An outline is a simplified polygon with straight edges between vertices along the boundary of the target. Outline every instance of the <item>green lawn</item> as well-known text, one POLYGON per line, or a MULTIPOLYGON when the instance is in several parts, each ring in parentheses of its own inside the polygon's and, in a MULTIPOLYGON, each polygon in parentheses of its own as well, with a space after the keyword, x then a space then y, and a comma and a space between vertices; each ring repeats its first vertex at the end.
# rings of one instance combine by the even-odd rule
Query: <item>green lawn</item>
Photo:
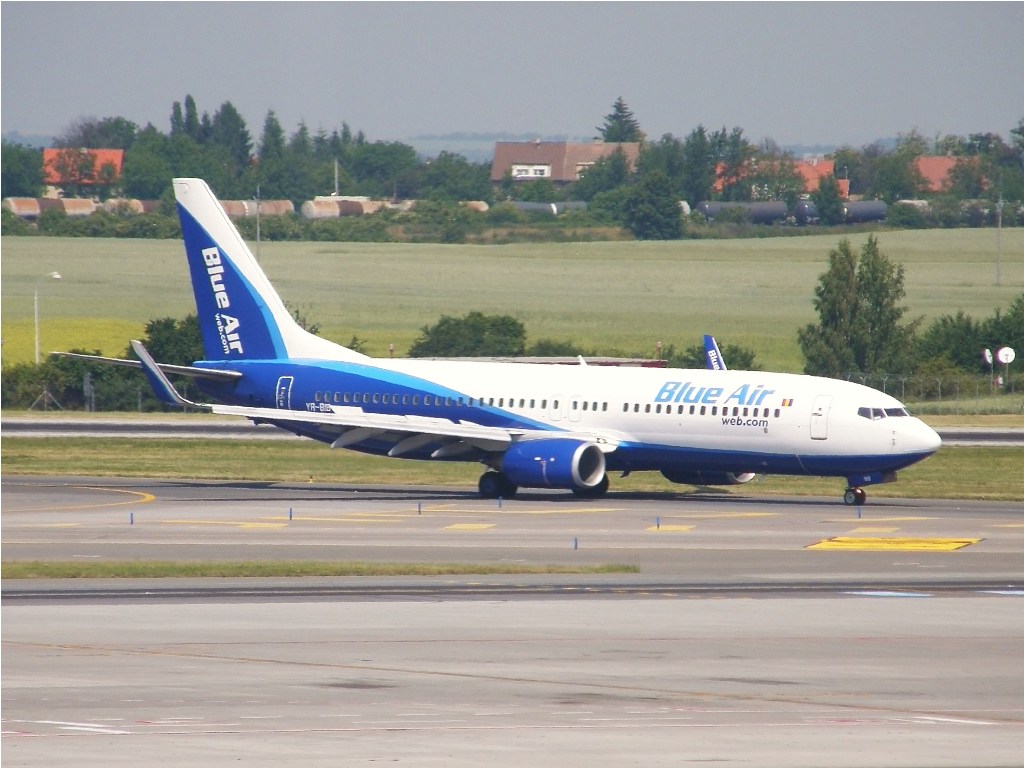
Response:
MULTIPOLYGON (((839 238, 833 235, 718 241, 615 242, 494 246, 336 243, 262 243, 261 262, 286 302, 320 325, 322 335, 345 344, 355 335, 367 341, 369 354, 404 354, 423 326, 434 323, 442 314, 461 315, 471 310, 514 315, 526 325, 529 341, 545 338, 568 340, 603 353, 653 355, 658 342, 684 347, 699 343, 702 333, 713 332, 721 342, 751 347, 764 368, 791 371, 803 369, 795 331, 816 318, 811 302, 817 280, 839 238)), ((194 310, 181 244, 177 241, 3 237, 0 288, 4 364, 31 360, 33 341, 32 295, 39 277, 57 269, 64 279, 39 281, 43 351, 84 347, 115 356, 153 317, 182 317, 194 310)), ((994 230, 938 230, 883 232, 878 235, 883 254, 905 266, 909 315, 929 318, 962 310, 980 320, 1024 291, 1024 228, 1002 230, 1001 287, 994 286, 996 249, 994 230)), ((867 234, 850 237, 859 249, 867 234)))
MULTIPOLYGON (((234 441, 227 452, 223 440, 143 440, 73 437, 58 439, 3 437, 0 441, 5 475, 29 474, 148 477, 275 482, 318 482, 375 485, 442 485, 474 490, 482 468, 477 464, 415 461, 368 456, 344 450, 333 450, 309 440, 279 441, 234 441)), ((934 456, 900 473, 898 483, 868 488, 869 496, 1006 500, 1024 500, 1024 448, 947 446, 934 456)), ((818 495, 839 497, 846 483, 840 478, 796 478, 765 475, 746 485, 715 488, 712 493, 751 495, 818 495)), ((611 477, 612 491, 691 493, 693 486, 671 484, 657 473, 641 472, 625 478, 611 477)))

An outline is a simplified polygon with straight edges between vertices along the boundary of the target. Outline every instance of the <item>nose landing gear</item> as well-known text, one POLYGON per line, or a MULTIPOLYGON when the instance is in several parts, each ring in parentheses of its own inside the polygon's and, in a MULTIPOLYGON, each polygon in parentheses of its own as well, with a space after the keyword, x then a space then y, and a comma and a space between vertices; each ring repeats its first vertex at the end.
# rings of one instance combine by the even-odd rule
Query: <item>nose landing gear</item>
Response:
POLYGON ((864 504, 866 500, 866 493, 861 487, 851 487, 846 489, 843 498, 845 505, 851 505, 860 506, 864 504))

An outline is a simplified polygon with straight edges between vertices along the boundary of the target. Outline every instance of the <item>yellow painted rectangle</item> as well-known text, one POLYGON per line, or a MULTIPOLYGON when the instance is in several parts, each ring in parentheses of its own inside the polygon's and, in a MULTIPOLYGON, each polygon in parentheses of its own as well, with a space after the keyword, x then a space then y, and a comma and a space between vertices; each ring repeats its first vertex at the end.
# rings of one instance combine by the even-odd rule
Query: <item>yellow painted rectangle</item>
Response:
POLYGON ((386 524, 402 522, 397 519, 381 519, 369 517, 346 517, 342 518, 328 517, 319 517, 293 516, 291 519, 283 516, 273 516, 265 519, 276 521, 309 522, 324 523, 345 523, 368 524, 386 524))
POLYGON ((486 530, 495 527, 495 524, 473 523, 463 523, 459 524, 454 524, 446 527, 445 530, 470 531, 477 531, 486 530))
POLYGON ((774 516, 778 516, 778 513, 772 512, 734 512, 730 513, 689 514, 677 514, 672 516, 681 519, 704 519, 708 520, 721 519, 750 518, 754 518, 774 516))
POLYGON ((847 537, 836 537, 810 545, 805 549, 822 550, 890 551, 953 551, 981 541, 982 539, 914 538, 847 537))
POLYGON ((647 528, 648 531, 657 532, 686 532, 696 527, 692 525, 661 525, 660 527, 656 526, 651 526, 647 528))

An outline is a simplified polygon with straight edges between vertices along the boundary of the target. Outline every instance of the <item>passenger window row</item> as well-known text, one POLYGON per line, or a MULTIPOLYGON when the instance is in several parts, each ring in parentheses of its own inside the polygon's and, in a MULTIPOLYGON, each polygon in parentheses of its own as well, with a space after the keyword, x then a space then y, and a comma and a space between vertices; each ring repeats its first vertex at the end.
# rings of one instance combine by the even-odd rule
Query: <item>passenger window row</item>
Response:
MULTIPOLYGON (((432 395, 349 392, 322 392, 318 391, 313 394, 317 402, 360 405, 369 404, 414 406, 453 407, 480 407, 484 406, 548 410, 549 399, 503 397, 475 398, 447 397, 432 395)), ((572 410, 603 412, 608 410, 608 402, 572 400, 571 405, 572 410)), ((561 404, 558 399, 551 399, 551 408, 557 410, 561 404)))
MULTIPOLYGON (((561 404, 558 399, 517 398, 513 397, 481 398, 447 397, 432 395, 349 392, 315 392, 316 402, 362 405, 366 404, 438 407, 492 407, 548 410, 549 402, 552 410, 558 410, 561 404)), ((769 417, 780 418, 780 408, 754 407, 690 405, 679 404, 673 409, 673 404, 623 403, 622 412, 675 415, 701 415, 764 418, 769 417)), ((595 412, 608 412, 608 402, 571 400, 572 411, 595 412)), ((908 415, 904 409, 877 409, 861 408, 857 413, 868 418, 883 418, 887 416, 908 415), (872 411, 881 415, 873 416, 872 411)))
POLYGON ((635 414, 639 412, 674 415, 695 415, 759 417, 770 417, 779 418, 781 413, 779 408, 772 409, 767 407, 760 408, 756 407, 752 408, 735 406, 730 407, 685 405, 679 403, 673 411, 673 404, 657 404, 623 403, 623 413, 632 410, 635 414))

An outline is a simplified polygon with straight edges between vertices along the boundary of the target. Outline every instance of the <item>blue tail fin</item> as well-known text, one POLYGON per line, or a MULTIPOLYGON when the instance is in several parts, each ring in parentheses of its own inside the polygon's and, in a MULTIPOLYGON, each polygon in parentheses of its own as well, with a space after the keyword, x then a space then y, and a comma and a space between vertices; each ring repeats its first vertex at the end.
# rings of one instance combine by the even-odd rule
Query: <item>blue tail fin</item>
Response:
POLYGON ((366 359, 363 355, 308 333, 296 323, 205 181, 182 178, 173 181, 206 359, 212 361, 258 359, 305 358, 341 360, 366 359))
POLYGON ((709 370, 727 370, 727 367, 714 337, 709 335, 704 335, 704 347, 706 367, 709 370))

